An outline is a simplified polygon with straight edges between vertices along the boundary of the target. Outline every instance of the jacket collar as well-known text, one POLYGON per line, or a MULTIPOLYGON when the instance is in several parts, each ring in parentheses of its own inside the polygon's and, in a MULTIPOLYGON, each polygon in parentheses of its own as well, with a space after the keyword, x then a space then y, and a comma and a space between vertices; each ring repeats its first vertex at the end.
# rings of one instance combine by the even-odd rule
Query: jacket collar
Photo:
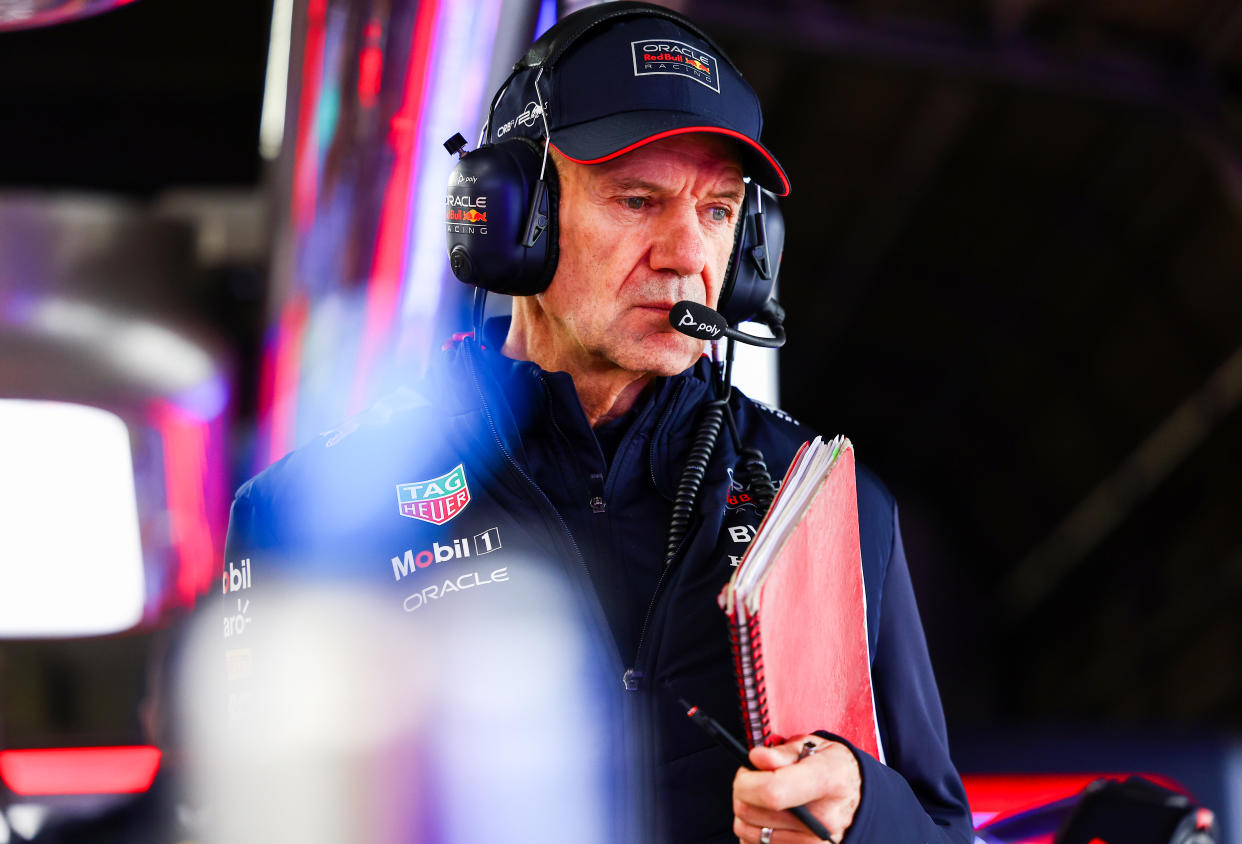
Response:
MULTIPOLYGON (((481 375, 490 384, 489 403, 506 418, 508 430, 500 432, 513 454, 525 463, 525 455, 521 445, 522 436, 534 426, 547 426, 551 413, 560 421, 580 416, 582 426, 586 420, 569 374, 561 372, 546 372, 533 362, 513 360, 500 353, 511 322, 507 316, 488 319, 484 326, 482 349, 475 359, 481 362, 481 375)), ((636 407, 635 423, 651 429, 651 439, 647 454, 652 477, 661 493, 670 498, 674 495, 683 465, 697 430, 698 408, 712 397, 710 361, 704 356, 688 369, 674 376, 655 379, 636 407)), ((728 434, 722 430, 717 449, 725 446, 728 434)))

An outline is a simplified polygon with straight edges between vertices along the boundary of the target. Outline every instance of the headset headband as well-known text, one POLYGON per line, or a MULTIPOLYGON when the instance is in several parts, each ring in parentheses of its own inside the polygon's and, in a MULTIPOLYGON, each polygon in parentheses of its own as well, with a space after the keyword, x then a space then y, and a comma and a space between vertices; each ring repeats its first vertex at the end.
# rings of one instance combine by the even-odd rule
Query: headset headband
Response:
POLYGON ((589 7, 571 16, 576 25, 570 30, 554 25, 531 45, 528 51, 513 67, 514 73, 538 67, 552 68, 568 49, 591 30, 603 24, 623 18, 636 17, 661 18, 669 20, 690 31, 704 41, 734 69, 739 70, 716 41, 690 20, 669 9, 645 3, 624 1, 608 2, 589 7), (580 24, 577 15, 582 15, 580 24))

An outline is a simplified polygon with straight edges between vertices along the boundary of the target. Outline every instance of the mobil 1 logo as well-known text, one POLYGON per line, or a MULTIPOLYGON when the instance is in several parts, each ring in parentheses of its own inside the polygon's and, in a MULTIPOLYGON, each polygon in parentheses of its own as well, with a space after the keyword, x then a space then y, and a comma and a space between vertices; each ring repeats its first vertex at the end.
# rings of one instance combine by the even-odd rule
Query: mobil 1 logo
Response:
POLYGON ((406 549, 402 555, 392 557, 391 561, 394 578, 398 582, 410 575, 436 564, 486 555, 502 548, 499 529, 494 527, 473 536, 455 538, 445 543, 433 542, 432 547, 428 549, 406 549))

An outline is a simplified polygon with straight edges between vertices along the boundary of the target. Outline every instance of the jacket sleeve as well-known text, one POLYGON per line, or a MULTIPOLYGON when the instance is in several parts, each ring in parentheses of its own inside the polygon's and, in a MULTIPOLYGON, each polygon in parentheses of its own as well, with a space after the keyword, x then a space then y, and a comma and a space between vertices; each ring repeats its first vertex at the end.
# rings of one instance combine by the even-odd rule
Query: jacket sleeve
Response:
POLYGON ((242 486, 237 493, 231 506, 225 549, 226 566, 228 561, 236 562, 267 550, 275 546, 272 518, 273 514, 263 511, 257 500, 257 496, 253 480, 242 486))
POLYGON ((887 765, 852 747, 862 772, 862 796, 852 825, 842 844, 957 842, 965 844, 974 840, 971 816, 962 782, 949 756, 944 717, 913 590, 894 505, 892 544, 881 593, 878 632, 872 664, 877 716, 887 765))
POLYGON ((282 530, 283 513, 284 507, 275 505, 267 488, 273 479, 266 473, 251 479, 238 490, 232 502, 225 545, 225 565, 241 566, 244 560, 250 568, 252 583, 257 584, 288 575, 291 560, 295 550, 285 538, 287 531, 282 530))

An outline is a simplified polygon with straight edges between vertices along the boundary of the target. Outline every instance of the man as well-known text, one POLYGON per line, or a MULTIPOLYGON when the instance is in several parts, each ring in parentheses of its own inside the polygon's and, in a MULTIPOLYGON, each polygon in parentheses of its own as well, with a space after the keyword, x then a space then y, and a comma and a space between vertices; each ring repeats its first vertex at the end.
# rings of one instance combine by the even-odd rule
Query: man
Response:
MULTIPOLYGON (((485 592, 494 600, 528 563, 509 563, 485 590, 409 586, 428 568, 481 582, 492 566, 493 540, 508 555, 525 548, 576 589, 589 624, 605 638, 608 670, 625 679, 621 743, 641 781, 636 794, 645 840, 793 843, 817 839, 785 809, 805 804, 839 842, 971 841, 970 818, 961 784, 948 756, 943 719, 909 580, 892 498, 865 468, 859 471, 859 509, 876 709, 889 767, 825 733, 751 751, 755 771, 742 770, 677 709, 678 697, 693 700, 741 734, 726 622, 715 600, 760 520, 753 507, 728 502, 742 459, 730 437, 720 437, 710 456, 686 533, 667 566, 664 549, 674 493, 714 386, 702 344, 670 328, 669 309, 683 299, 716 307, 729 270, 748 177, 782 195, 789 190, 784 172, 761 143, 758 99, 717 46, 691 23, 656 7, 621 2, 573 14, 537 43, 493 105, 487 140, 529 139, 549 155, 553 251, 547 288, 515 299, 509 325, 489 322, 481 338, 467 339, 432 366, 426 383, 398 407, 390 404, 290 456, 239 490, 230 533, 230 559, 299 558, 289 564, 382 581, 410 614, 463 612, 485 592), (798 762, 798 750, 809 740, 817 751, 798 762), (467 547, 472 536, 474 557, 443 549, 467 547)), ((729 403, 741 444, 759 448, 779 478, 811 431, 735 393, 729 403)))

